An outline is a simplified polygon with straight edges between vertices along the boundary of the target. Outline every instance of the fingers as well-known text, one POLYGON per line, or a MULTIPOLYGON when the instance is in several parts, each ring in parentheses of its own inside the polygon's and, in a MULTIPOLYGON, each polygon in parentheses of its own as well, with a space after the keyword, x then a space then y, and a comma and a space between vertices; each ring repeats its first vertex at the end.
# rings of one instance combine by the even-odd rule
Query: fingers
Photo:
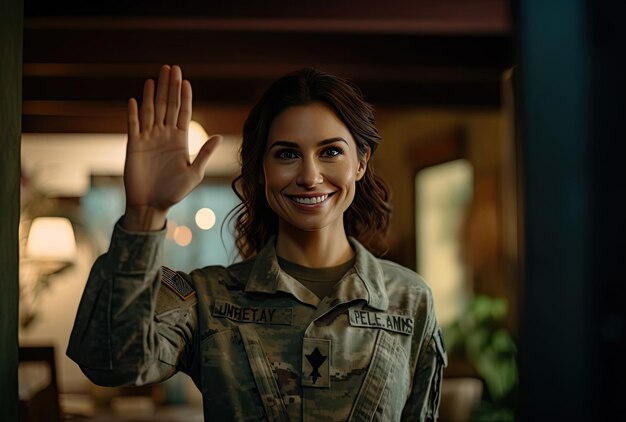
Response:
POLYGON ((182 130, 186 130, 189 126, 191 120, 192 114, 192 90, 190 82, 186 80, 182 81, 181 98, 181 103, 179 115, 177 124, 178 128, 182 130))
POLYGON ((169 65, 165 65, 161 67, 161 68, 158 80, 157 93, 156 92, 155 111, 154 124, 159 125, 163 125, 165 119, 167 108, 168 94, 169 90, 170 74, 171 69, 169 65))
POLYGON ((165 117, 165 124, 176 126, 178 121, 179 113, 181 102, 181 96, 182 74, 181 68, 178 66, 172 66, 170 72, 169 85, 167 101, 167 109, 165 117))
POLYGON ((191 166, 201 179, 204 175, 206 167, 208 163, 210 157, 217 146, 223 139, 221 135, 213 135, 205 142, 191 166))
POLYGON ((140 113, 140 126, 141 130, 149 130, 153 126, 154 122, 154 81, 151 79, 147 79, 144 84, 143 96, 140 113))
POLYGON ((138 106, 136 100, 132 97, 128 102, 128 129, 129 139, 138 137, 140 132, 140 124, 138 116, 138 106))

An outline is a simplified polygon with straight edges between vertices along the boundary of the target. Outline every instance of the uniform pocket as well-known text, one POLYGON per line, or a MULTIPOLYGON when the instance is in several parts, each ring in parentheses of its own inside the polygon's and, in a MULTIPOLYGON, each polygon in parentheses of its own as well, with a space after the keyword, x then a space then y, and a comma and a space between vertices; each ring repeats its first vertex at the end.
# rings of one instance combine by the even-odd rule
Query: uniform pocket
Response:
POLYGON ((240 333, 236 326, 230 329, 219 331, 204 339, 201 344, 202 356, 202 392, 206 408, 216 420, 251 421, 265 420, 265 413, 240 333))
POLYGON ((183 351, 187 346, 186 340, 190 335, 190 329, 184 330, 190 315, 190 311, 185 309, 174 309, 155 315, 155 323, 157 327, 157 332, 159 337, 158 358, 161 361, 169 365, 175 366, 179 366, 179 360, 183 351))
POLYGON ((398 338, 398 334, 393 334, 384 330, 379 330, 373 355, 366 376, 353 406, 350 421, 365 421, 380 420, 388 421, 399 420, 401 411, 408 394, 409 380, 408 357, 398 338))
POLYGON ((253 376, 269 421, 275 421, 288 422, 289 418, 285 407, 274 375, 262 346, 261 342, 253 326, 247 325, 240 325, 239 332, 243 342, 253 376))

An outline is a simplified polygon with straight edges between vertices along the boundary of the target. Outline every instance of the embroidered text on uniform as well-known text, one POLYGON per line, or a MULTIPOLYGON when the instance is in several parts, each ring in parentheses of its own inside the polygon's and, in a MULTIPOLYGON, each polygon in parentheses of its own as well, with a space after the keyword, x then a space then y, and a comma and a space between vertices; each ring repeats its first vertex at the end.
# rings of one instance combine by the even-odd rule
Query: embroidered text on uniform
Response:
POLYGON ((414 323, 413 318, 400 315, 365 311, 358 309, 349 309, 349 320, 351 326, 382 328, 391 331, 409 335, 413 333, 413 329, 414 323))
POLYGON ((225 301, 216 300, 213 310, 213 316, 227 318, 234 321, 264 324, 285 325, 291 325, 292 321, 292 308, 267 308, 239 306, 225 301))

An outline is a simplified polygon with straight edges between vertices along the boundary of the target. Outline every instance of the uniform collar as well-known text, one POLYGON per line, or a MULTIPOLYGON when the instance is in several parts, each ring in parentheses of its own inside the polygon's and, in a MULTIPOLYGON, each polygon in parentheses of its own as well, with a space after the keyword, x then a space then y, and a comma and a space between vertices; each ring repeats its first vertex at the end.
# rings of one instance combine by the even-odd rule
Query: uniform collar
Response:
POLYGON ((389 302, 383 276, 383 272, 378 259, 358 241, 352 237, 348 238, 356 253, 354 269, 359 278, 366 288, 368 293, 368 297, 367 302, 369 306, 377 309, 383 311, 387 310, 389 302))
MULTIPOLYGON (((355 251, 355 261, 354 268, 348 271, 336 287, 332 298, 328 298, 334 303, 346 303, 357 299, 365 300, 370 307, 383 311, 387 309, 389 302, 384 283, 382 270, 377 258, 354 238, 349 237, 349 241, 355 251)), ((285 292, 290 294, 300 301, 318 307, 321 303, 320 299, 281 269, 276 256, 275 245, 275 236, 272 236, 266 245, 258 254, 256 258, 245 288, 245 293, 260 293, 275 294, 279 292, 285 292)))

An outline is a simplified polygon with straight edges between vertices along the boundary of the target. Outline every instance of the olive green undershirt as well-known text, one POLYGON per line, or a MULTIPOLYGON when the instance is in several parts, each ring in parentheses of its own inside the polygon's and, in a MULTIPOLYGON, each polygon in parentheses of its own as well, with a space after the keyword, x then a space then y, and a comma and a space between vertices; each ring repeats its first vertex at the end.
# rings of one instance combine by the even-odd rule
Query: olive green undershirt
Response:
POLYGON ((337 282, 354 266, 355 258, 337 266, 322 268, 311 268, 299 265, 286 260, 277 256, 280 267, 288 274, 297 280, 321 299, 329 295, 337 282))

